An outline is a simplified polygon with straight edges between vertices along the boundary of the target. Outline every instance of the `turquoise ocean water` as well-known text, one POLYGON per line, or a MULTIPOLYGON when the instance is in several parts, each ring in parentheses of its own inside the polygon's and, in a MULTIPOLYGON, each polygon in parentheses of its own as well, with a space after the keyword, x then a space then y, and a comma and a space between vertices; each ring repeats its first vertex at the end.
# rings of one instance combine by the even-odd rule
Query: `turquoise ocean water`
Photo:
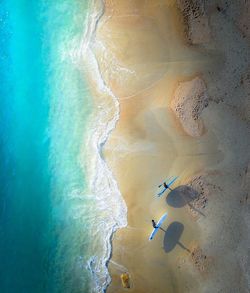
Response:
POLYGON ((96 214, 93 202, 87 194, 87 181, 84 166, 88 163, 82 155, 89 118, 92 112, 92 104, 87 85, 84 78, 84 66, 78 66, 74 53, 78 50, 83 38, 86 24, 86 18, 89 8, 89 0, 0 0, 0 152, 1 158, 0 175, 0 293, 75 292, 91 292, 93 285, 91 281, 91 272, 86 265, 93 255, 93 247, 98 247, 98 240, 94 240, 91 230, 92 220, 90 214, 96 214))

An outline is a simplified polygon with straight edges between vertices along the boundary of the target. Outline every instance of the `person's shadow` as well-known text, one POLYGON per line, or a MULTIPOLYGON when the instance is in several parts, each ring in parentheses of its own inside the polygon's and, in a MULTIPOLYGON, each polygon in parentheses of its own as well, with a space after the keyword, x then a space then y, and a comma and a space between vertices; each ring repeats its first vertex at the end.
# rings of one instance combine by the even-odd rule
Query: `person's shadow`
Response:
POLYGON ((205 216, 203 213, 192 205, 192 201, 198 198, 199 198, 199 193, 191 187, 186 185, 181 185, 171 191, 166 198, 166 200, 167 204, 175 208, 180 208, 186 205, 190 206, 193 210, 197 212, 203 216, 205 216))
POLYGON ((165 232, 164 241, 164 251, 167 253, 171 252, 176 246, 177 245, 178 245, 185 250, 189 252, 191 251, 183 245, 180 241, 180 238, 184 230, 184 227, 182 223, 178 222, 174 222, 172 223, 171 223, 165 232))

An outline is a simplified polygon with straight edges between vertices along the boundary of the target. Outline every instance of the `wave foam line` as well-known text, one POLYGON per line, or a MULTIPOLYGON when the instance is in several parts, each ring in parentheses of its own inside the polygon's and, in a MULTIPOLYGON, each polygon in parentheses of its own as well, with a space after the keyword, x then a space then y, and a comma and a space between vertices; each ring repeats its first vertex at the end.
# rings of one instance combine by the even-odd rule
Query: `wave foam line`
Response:
MULTIPOLYGON (((93 292, 105 292, 111 280, 108 270, 108 263, 111 257, 112 245, 112 236, 116 230, 127 225, 127 208, 120 192, 116 181, 102 154, 104 146, 110 134, 116 126, 120 116, 120 107, 118 99, 107 85, 102 77, 99 67, 98 61, 93 50, 92 45, 95 39, 96 31, 98 24, 105 12, 105 5, 103 1, 95 1, 94 5, 95 10, 89 16, 87 28, 84 38, 84 43, 81 44, 81 51, 89 70, 91 77, 96 85, 98 92, 106 95, 111 100, 102 102, 103 104, 98 106, 98 115, 91 120, 92 129, 88 141, 88 146, 94 149, 94 153, 89 156, 91 158, 90 171, 90 175, 91 189, 97 202, 97 207, 101 215, 98 223, 98 229, 102 231, 104 255, 102 257, 92 256, 89 260, 87 266, 93 277, 93 292), (101 7, 97 13, 95 9, 101 5, 101 7)), ((97 236, 100 237, 99 233, 97 236)))

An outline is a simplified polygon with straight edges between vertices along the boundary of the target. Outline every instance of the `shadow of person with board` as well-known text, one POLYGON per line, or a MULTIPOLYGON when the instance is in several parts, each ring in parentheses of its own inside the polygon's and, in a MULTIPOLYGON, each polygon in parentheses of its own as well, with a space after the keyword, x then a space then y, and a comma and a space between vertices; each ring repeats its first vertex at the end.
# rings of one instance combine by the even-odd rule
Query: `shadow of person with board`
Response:
POLYGON ((171 252, 176 246, 177 245, 178 245, 182 248, 190 253, 190 250, 183 245, 180 241, 181 236, 184 230, 184 226, 182 223, 178 222, 172 222, 168 227, 165 233, 164 240, 163 245, 164 243, 164 251, 167 253, 171 252))
POLYGON ((196 190, 189 186, 185 185, 180 185, 182 186, 179 186, 170 192, 166 198, 166 201, 168 205, 173 207, 176 208, 180 208, 186 205, 187 205, 192 209, 197 212, 201 215, 205 217, 205 216, 206 215, 196 208, 194 206, 192 203, 195 199, 198 199, 200 195, 196 190))

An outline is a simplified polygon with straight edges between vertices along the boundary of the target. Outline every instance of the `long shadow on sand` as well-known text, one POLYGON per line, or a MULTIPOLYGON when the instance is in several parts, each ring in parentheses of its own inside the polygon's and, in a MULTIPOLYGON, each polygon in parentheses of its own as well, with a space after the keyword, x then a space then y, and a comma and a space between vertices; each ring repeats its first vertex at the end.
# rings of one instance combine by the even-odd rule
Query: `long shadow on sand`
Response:
POLYGON ((170 224, 165 233, 164 240, 164 249, 166 253, 168 253, 170 252, 178 245, 185 250, 189 252, 191 251, 187 248, 179 241, 182 234, 184 230, 184 226, 182 223, 178 222, 174 222, 170 224))
POLYGON ((191 202, 194 200, 199 198, 200 194, 195 190, 191 187, 186 185, 181 185, 171 191, 168 195, 166 199, 167 204, 175 208, 180 208, 186 205, 189 205, 193 210, 197 212, 203 216, 205 216, 202 212, 193 206, 191 202))

